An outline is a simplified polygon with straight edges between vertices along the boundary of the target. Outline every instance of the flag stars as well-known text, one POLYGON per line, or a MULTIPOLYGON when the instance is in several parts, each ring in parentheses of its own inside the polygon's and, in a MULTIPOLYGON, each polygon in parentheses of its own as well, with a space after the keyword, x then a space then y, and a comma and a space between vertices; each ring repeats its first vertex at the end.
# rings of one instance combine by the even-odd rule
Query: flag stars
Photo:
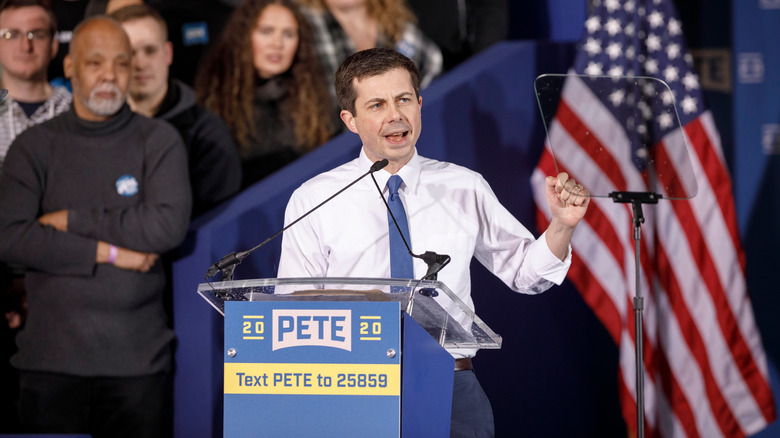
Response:
POLYGON ((591 17, 585 21, 585 26, 588 32, 592 34, 601 29, 601 24, 597 16, 593 16, 591 17))
POLYGON ((648 81, 642 85, 644 95, 652 99, 653 98, 658 94, 658 91, 657 86, 658 82, 654 80, 646 80, 648 81))
POLYGON ((657 28, 663 25, 664 23, 664 17, 662 13, 658 11, 653 11, 647 18, 647 19, 649 23, 652 28, 657 28))
POLYGON ((625 100, 626 104, 630 107, 634 106, 636 101, 636 97, 635 93, 630 93, 626 95, 625 100))
POLYGON ((624 67, 619 65, 614 65, 608 70, 607 74, 610 76, 623 76, 624 72, 624 67))
POLYGON ((652 120, 653 114, 652 110, 649 106, 645 101, 640 101, 638 102, 637 103, 637 108, 641 111, 643 119, 646 120, 652 120))
POLYGON ((664 79, 665 77, 666 82, 673 82, 679 80, 679 73, 678 69, 671 65, 669 65, 664 69, 663 73, 664 79))
POLYGON ((673 127, 674 123, 672 116, 668 113, 662 113, 657 119, 657 121, 659 125, 662 129, 667 129, 673 127))
POLYGON ((646 60, 644 64, 645 70, 646 70, 648 74, 654 75, 658 73, 659 71, 658 62, 655 58, 651 58, 646 60))
POLYGON ((612 60, 614 60, 621 56, 622 52, 622 47, 620 43, 614 42, 608 45, 605 51, 612 60))
POLYGON ((605 0, 604 5, 610 13, 613 13, 620 8, 620 2, 617 0, 605 0))
POLYGON ((688 91, 700 88, 696 75, 691 72, 687 72, 681 81, 682 83, 688 91))
POLYGON ((680 21, 675 18, 671 18, 668 23, 668 33, 672 36, 677 36, 681 34, 681 26, 680 21))
POLYGON ((581 59, 578 71, 585 75, 618 77, 639 75, 656 77, 659 81, 639 82, 639 88, 633 91, 621 88, 605 89, 601 97, 606 105, 617 111, 634 108, 639 127, 644 124, 649 132, 653 126, 662 129, 673 129, 678 113, 667 109, 679 104, 680 115, 700 112, 698 101, 688 96, 685 101, 678 101, 685 95, 700 89, 698 77, 686 67, 693 66, 693 59, 681 39, 682 34, 681 21, 663 7, 665 1, 651 0, 592 0, 594 7, 601 10, 600 14, 593 15, 584 22, 587 33, 580 44, 580 49, 587 58, 581 59))
POLYGON ((629 23, 625 25, 624 30, 625 35, 629 37, 633 36, 635 32, 636 28, 634 23, 629 23))
POLYGON ((698 106, 696 100, 692 97, 686 94, 686 97, 682 100, 681 105, 682 109, 685 114, 689 114, 694 113, 698 110, 698 106))
POLYGON ((670 60, 676 59, 680 54, 680 46, 677 44, 671 44, 666 48, 667 55, 670 60))
POLYGON ((601 48, 601 44, 599 40, 594 38, 588 38, 586 43, 584 44, 583 48, 590 56, 594 56, 600 54, 602 50, 601 48))
POLYGON ((675 100, 674 95, 672 91, 668 89, 667 89, 661 93, 661 98, 664 105, 669 106, 673 105, 675 100))
POLYGON ((586 75, 602 75, 603 73, 603 68, 601 63, 594 62, 590 61, 584 71, 586 75))
POLYGON ((660 38, 656 35, 654 34, 650 34, 647 38, 645 43, 648 50, 652 52, 659 51, 661 48, 661 42, 660 38))
POLYGON ((609 95, 608 98, 612 103, 614 107, 619 107, 624 100, 625 98, 625 94, 624 90, 617 89, 609 95))
POLYGON ((605 30, 611 35, 609 36, 614 36, 621 32, 621 24, 619 20, 614 18, 610 18, 607 22, 605 26, 605 30))
POLYGON ((626 131, 630 131, 635 129, 635 120, 633 116, 630 116, 626 118, 625 127, 626 127, 626 131))

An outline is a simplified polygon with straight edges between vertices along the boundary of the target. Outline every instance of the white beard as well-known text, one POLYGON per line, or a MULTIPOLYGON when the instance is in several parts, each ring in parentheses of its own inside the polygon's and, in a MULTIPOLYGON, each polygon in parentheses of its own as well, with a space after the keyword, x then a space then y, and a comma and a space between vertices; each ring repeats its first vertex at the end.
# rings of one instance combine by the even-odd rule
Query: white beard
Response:
POLYGON ((125 101, 125 96, 116 85, 108 83, 104 83, 99 85, 92 90, 88 99, 86 99, 82 95, 82 101, 87 108, 93 113, 98 116, 110 116, 116 113, 121 108, 125 101), (112 99, 105 99, 97 97, 97 93, 101 92, 113 92, 116 97, 112 99))

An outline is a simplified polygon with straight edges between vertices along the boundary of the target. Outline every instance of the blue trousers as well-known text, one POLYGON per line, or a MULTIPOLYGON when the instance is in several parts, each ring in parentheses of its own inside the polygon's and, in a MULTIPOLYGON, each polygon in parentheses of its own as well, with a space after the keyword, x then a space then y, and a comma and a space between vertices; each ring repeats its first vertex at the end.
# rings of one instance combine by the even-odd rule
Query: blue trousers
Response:
POLYGON ((450 437, 494 437, 494 419, 491 404, 472 370, 455 371, 454 380, 450 437))

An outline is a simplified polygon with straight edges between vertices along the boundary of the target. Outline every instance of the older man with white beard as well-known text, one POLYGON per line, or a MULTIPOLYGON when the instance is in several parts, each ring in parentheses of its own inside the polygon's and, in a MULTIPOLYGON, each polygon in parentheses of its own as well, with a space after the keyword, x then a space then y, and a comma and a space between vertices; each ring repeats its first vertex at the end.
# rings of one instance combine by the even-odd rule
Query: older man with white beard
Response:
POLYGON ((21 418, 26 433, 88 433, 95 437, 165 436, 173 334, 167 323, 162 301, 166 278, 157 255, 178 246, 186 233, 191 205, 186 152, 179 134, 167 123, 134 114, 125 102, 132 53, 130 43, 120 24, 105 16, 85 20, 75 31, 63 68, 73 87, 73 109, 22 133, 10 147, 0 185, 0 259, 26 266, 25 282, 28 293, 28 319, 17 339, 19 350, 10 362, 20 370, 21 418))

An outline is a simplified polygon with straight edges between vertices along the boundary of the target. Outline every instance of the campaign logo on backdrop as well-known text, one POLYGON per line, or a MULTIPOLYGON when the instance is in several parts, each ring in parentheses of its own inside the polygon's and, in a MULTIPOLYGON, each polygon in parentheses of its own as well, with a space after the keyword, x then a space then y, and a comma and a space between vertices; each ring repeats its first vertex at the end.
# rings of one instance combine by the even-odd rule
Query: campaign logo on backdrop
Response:
POLYGON ((57 32, 56 31, 54 38, 55 39, 61 43, 65 44, 69 44, 72 39, 72 34, 73 34, 72 30, 62 30, 57 32))
POLYGON ((717 91, 727 93, 731 93, 732 81, 732 64, 731 51, 726 48, 716 48, 714 49, 701 49, 691 50, 694 60, 694 64, 699 76, 700 84, 703 89, 717 91))
POLYGON ((739 82, 747 84, 762 83, 764 80, 764 67, 763 54, 759 52, 749 52, 745 53, 740 53, 738 59, 738 65, 737 69, 739 82))
POLYGON ((202 45, 207 45, 209 42, 208 25, 204 22, 183 23, 182 28, 183 43, 185 46, 202 45))
POLYGON ((780 9, 780 0, 759 0, 759 8, 762 9, 780 9))
POLYGON ((764 124, 762 127, 762 146, 763 152, 767 155, 776 155, 780 154, 780 124, 764 124))

